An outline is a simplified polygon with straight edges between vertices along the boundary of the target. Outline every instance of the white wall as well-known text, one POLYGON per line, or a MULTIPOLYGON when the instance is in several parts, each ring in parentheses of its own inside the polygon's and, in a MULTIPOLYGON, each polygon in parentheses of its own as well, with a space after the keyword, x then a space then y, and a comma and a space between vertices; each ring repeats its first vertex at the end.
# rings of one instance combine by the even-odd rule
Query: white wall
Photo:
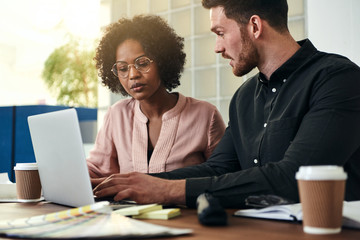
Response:
POLYGON ((337 53, 345 56, 359 65, 360 65, 360 0, 307 0, 308 28, 308 37, 319 50, 328 52, 337 53))

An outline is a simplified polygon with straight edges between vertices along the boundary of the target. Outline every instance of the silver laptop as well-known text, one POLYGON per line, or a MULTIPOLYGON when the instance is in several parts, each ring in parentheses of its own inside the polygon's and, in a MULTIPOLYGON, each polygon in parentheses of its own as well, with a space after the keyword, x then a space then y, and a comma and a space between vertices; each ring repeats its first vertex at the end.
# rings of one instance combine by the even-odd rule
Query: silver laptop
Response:
MULTIPOLYGON (((77 207, 95 203, 89 175, 77 114, 75 109, 67 109, 58 111, 30 116, 28 118, 28 123, 36 160, 38 166, 41 183, 45 200, 64 205, 77 207)), ((123 201, 114 208, 119 208, 127 206, 123 201)))

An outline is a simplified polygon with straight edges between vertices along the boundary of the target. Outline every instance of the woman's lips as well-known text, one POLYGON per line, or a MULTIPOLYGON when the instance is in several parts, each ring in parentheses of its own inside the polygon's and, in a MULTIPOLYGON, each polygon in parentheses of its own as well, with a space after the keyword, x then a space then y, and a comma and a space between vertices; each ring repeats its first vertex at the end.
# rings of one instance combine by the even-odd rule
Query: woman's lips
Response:
POLYGON ((131 87, 132 90, 136 92, 141 91, 145 85, 143 84, 138 83, 134 83, 131 87))

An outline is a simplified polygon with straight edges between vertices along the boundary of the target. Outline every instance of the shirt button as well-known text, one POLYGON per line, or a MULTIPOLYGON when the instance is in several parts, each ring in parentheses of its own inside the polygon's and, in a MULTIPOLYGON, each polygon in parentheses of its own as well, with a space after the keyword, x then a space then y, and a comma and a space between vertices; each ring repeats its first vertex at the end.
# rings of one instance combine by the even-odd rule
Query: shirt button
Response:
POLYGON ((284 84, 287 80, 288 79, 283 79, 284 84))
POLYGON ((264 127, 268 126, 267 125, 267 123, 264 123, 264 127))
POLYGON ((275 92, 278 90, 276 88, 272 88, 272 92, 276 93, 275 92))
POLYGON ((258 160, 256 159, 254 159, 254 163, 257 164, 258 162, 258 160))

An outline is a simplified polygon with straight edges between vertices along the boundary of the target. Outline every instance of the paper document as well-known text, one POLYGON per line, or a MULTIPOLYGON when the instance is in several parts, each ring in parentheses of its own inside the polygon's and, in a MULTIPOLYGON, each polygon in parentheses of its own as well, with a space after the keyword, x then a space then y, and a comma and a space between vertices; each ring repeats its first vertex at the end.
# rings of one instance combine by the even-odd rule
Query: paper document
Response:
POLYGON ((191 234, 193 230, 187 229, 181 229, 165 227, 158 225, 148 223, 126 217, 112 212, 108 202, 100 202, 95 204, 54 213, 27 218, 6 221, 0 221, 0 237, 13 238, 53 239, 102 238, 139 238, 182 235, 187 234, 191 234))
POLYGON ((0 173, 0 202, 17 202, 16 184, 11 182, 8 177, 8 173, 0 173))
MULTIPOLYGON (((280 220, 293 221, 302 221, 302 213, 301 204, 300 203, 296 204, 282 205, 272 206, 260 209, 249 209, 239 210, 234 213, 235 216, 246 217, 259 218, 280 220)), ((343 226, 346 227, 360 229, 360 201, 353 201, 349 202, 344 200, 343 207, 343 226)))
POLYGON ((360 229, 360 201, 346 201, 344 202, 343 211, 343 226, 360 229))

